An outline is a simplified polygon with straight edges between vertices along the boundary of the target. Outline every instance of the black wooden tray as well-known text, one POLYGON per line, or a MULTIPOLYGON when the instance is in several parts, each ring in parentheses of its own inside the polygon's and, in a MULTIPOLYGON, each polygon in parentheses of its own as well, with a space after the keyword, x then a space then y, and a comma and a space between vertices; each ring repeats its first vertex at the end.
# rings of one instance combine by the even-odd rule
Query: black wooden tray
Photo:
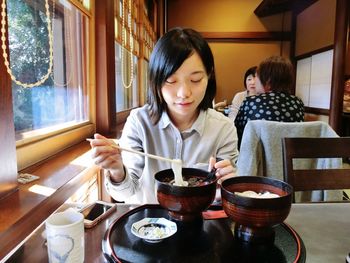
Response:
MULTIPOLYGON (((112 223, 106 231, 102 244, 102 248, 105 258, 110 262, 182 262, 198 262, 202 263, 207 262, 213 263, 218 262, 274 262, 278 263, 287 262, 305 262, 306 254, 304 245, 301 239, 295 231, 288 224, 282 224, 275 227, 275 241, 273 245, 258 245, 253 246, 236 240, 233 234, 234 223, 228 218, 205 220, 189 225, 182 225, 178 223, 178 230, 176 234, 169 238, 159 243, 148 243, 132 234, 130 230, 133 223, 146 217, 164 217, 169 219, 167 211, 162 208, 158 205, 143 205, 132 210, 126 213, 112 223)), ((217 210, 218 206, 211 209, 217 210)))

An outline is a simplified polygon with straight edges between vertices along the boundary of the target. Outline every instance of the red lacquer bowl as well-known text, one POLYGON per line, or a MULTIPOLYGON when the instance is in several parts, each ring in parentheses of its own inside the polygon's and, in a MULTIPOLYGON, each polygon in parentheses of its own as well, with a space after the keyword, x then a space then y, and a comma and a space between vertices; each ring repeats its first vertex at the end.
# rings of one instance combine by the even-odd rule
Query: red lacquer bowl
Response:
POLYGON ((216 191, 216 179, 206 180, 208 172, 203 170, 191 168, 183 168, 182 173, 183 179, 187 182, 190 178, 194 178, 203 180, 205 181, 196 186, 177 186, 168 182, 174 179, 173 171, 169 169, 161 171, 155 174, 155 176, 157 187, 157 198, 159 203, 163 208, 168 210, 169 215, 172 219, 184 222, 190 222, 198 219, 202 220, 202 214, 200 213, 208 208, 214 200, 216 191))
POLYGON ((282 181, 266 177, 252 176, 238 176, 226 180, 222 182, 221 187, 222 206, 227 215, 235 222, 235 237, 247 242, 260 243, 273 243, 274 239, 274 232, 273 227, 283 222, 289 214, 292 201, 292 186, 282 181), (237 192, 241 193, 245 191, 252 191, 259 193, 270 192, 278 195, 280 197, 263 199, 259 198, 255 198, 238 195, 237 192))

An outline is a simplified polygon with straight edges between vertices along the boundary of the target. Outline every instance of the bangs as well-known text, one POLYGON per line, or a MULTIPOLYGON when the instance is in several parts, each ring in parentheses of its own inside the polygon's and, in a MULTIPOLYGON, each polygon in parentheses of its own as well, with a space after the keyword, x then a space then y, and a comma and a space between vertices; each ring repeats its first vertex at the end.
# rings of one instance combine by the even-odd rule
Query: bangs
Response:
POLYGON ((180 43, 176 43, 175 45, 173 44, 168 46, 167 52, 165 52, 159 61, 159 63, 157 67, 159 74, 157 75, 161 78, 156 80, 157 85, 163 85, 168 78, 172 75, 180 68, 184 61, 188 58, 194 53, 194 49, 193 47, 189 45, 189 43, 182 42, 180 43))

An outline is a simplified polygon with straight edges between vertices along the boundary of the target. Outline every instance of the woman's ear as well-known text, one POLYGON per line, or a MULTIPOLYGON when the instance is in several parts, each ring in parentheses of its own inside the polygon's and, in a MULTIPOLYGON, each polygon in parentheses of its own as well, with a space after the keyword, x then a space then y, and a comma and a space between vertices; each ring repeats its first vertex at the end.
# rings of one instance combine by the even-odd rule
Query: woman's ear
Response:
POLYGON ((269 79, 266 83, 266 85, 264 87, 264 91, 266 92, 270 92, 271 90, 270 80, 269 79))

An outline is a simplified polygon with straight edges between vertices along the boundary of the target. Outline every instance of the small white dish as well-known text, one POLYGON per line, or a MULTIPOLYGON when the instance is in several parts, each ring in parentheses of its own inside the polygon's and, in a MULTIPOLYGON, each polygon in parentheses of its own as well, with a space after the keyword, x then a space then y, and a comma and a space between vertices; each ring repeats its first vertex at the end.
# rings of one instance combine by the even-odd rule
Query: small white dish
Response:
POLYGON ((134 235, 148 242, 153 243, 157 243, 173 235, 177 232, 177 226, 175 222, 170 221, 165 218, 145 218, 132 224, 131 231, 134 235))

